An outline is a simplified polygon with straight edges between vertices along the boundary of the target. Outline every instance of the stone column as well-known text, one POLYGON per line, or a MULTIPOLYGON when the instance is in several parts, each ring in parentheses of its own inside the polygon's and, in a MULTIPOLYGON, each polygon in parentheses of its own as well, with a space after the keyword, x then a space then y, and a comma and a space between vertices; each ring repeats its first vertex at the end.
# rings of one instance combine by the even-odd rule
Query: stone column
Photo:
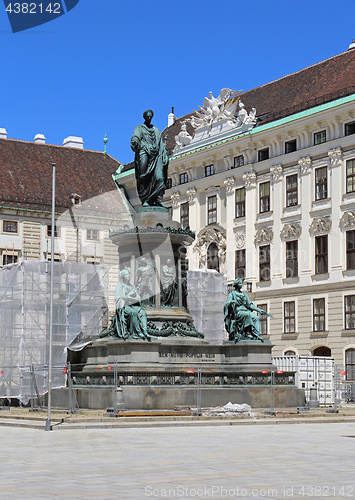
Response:
POLYGON ((284 260, 282 243, 280 238, 278 236, 281 232, 281 221, 283 210, 283 195, 282 191, 283 183, 283 172, 282 165, 279 164, 270 168, 270 171, 272 175, 272 199, 273 221, 273 233, 277 236, 273 238, 271 255, 272 257, 271 268, 273 284, 273 288, 282 288, 282 263, 284 260))
POLYGON ((227 251, 225 259, 224 268, 224 273, 227 275, 228 281, 234 280, 235 269, 234 271, 235 263, 235 245, 234 240, 235 238, 233 230, 233 222, 235 215, 235 181, 234 177, 228 177, 224 182, 226 189, 226 215, 227 213, 226 222, 226 245, 227 251))
POLYGON ((310 236, 308 229, 310 226, 310 212, 312 204, 311 181, 312 161, 310 156, 301 158, 298 162, 300 169, 300 192, 301 196, 300 203, 302 205, 301 222, 302 231, 299 242, 298 257, 300 280, 299 282, 300 286, 311 286, 312 263, 311 261, 313 253, 311 246, 313 244, 313 240, 310 236))
POLYGON ((345 238, 338 221, 341 219, 341 212, 340 207, 342 203, 342 186, 344 185, 342 172, 344 171, 343 167, 342 152, 340 147, 328 151, 328 155, 330 159, 330 196, 332 201, 331 206, 331 218, 332 222, 331 231, 331 236, 329 239, 328 244, 330 248, 330 261, 328 262, 329 270, 329 276, 330 282, 340 282, 342 279, 342 270, 346 268, 346 262, 343 263, 343 257, 345 253, 344 244, 345 246, 345 238))
POLYGON ((251 170, 242 176, 245 183, 246 195, 245 209, 246 215, 245 241, 246 255, 246 281, 256 282, 258 280, 257 265, 257 253, 255 252, 254 235, 256 218, 257 200, 257 193, 256 184, 257 176, 251 165, 251 170))

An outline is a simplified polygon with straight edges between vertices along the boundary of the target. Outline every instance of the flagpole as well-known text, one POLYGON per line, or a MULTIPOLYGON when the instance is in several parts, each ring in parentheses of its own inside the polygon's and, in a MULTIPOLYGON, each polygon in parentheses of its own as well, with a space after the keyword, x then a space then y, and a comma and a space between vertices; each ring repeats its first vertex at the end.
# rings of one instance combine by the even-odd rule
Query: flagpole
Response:
POLYGON ((50 308, 49 343, 49 351, 48 374, 48 410, 47 419, 45 425, 45 430, 47 431, 52 430, 51 419, 51 406, 52 377, 52 354, 53 320, 53 299, 54 277, 54 245, 55 223, 55 170, 57 164, 53 163, 52 186, 52 215, 51 238, 51 269, 50 292, 50 308))

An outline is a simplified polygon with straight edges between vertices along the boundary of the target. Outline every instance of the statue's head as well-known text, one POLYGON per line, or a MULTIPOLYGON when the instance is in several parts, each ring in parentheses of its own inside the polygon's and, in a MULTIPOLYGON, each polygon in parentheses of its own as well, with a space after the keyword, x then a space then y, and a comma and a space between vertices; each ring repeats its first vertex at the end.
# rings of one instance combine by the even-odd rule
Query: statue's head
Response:
POLYGON ((167 265, 171 265, 171 261, 172 263, 171 259, 167 259, 167 265))
POLYGON ((233 287, 235 288, 239 288, 239 289, 241 288, 243 284, 243 279, 241 278, 236 279, 233 283, 233 287))
POLYGON ((121 270, 119 274, 121 280, 125 281, 129 280, 130 276, 130 269, 128 268, 124 268, 126 269, 121 270))
POLYGON ((154 114, 152 110, 149 109, 145 111, 144 110, 143 117, 145 121, 149 120, 149 121, 153 118, 154 114))
POLYGON ((143 258, 140 258, 139 262, 141 266, 146 266, 147 264, 146 258, 142 257, 143 258))

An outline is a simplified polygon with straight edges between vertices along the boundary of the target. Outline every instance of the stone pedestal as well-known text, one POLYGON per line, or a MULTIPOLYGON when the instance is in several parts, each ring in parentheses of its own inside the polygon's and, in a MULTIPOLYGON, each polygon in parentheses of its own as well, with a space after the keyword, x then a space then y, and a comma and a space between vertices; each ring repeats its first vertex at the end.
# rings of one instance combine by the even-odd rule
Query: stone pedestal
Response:
MULTIPOLYGON (((222 345, 212 345, 202 339, 173 337, 153 339, 149 342, 138 340, 129 340, 101 339, 93 342, 79 352, 70 352, 69 359, 72 364, 73 386, 77 391, 77 395, 80 406, 99 408, 102 403, 108 401, 112 392, 113 378, 112 366, 117 363, 117 378, 123 392, 123 400, 127 409, 171 409, 178 405, 196 405, 198 385, 198 371, 201 370, 201 386, 202 406, 213 406, 229 403, 247 403, 254 407, 268 407, 270 403, 271 387, 271 354, 272 344, 267 341, 263 343, 259 342, 244 341, 236 344, 227 342, 222 345), (95 392, 96 400, 89 396, 91 391, 95 392)), ((275 405, 288 406, 299 406, 304 404, 304 392, 294 387, 295 380, 293 371, 275 375, 275 405)))

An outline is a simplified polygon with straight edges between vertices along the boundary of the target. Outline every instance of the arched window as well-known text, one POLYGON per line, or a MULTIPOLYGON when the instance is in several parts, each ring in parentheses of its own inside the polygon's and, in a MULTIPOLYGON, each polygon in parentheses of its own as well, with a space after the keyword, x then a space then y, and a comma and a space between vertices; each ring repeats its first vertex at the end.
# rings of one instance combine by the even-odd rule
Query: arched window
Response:
POLYGON ((351 348, 346 350, 345 355, 345 364, 346 376, 346 380, 355 380, 355 349, 351 348))
POLYGON ((210 269, 214 269, 219 272, 219 266, 218 249, 217 245, 215 243, 211 243, 208 248, 207 257, 207 268, 210 269))
POLYGON ((330 357, 331 355, 331 349, 325 346, 321 346, 313 350, 313 356, 317 356, 330 357))
POLYGON ((293 350, 287 350, 286 352, 285 350, 284 356, 295 356, 296 354, 297 353, 293 350))

